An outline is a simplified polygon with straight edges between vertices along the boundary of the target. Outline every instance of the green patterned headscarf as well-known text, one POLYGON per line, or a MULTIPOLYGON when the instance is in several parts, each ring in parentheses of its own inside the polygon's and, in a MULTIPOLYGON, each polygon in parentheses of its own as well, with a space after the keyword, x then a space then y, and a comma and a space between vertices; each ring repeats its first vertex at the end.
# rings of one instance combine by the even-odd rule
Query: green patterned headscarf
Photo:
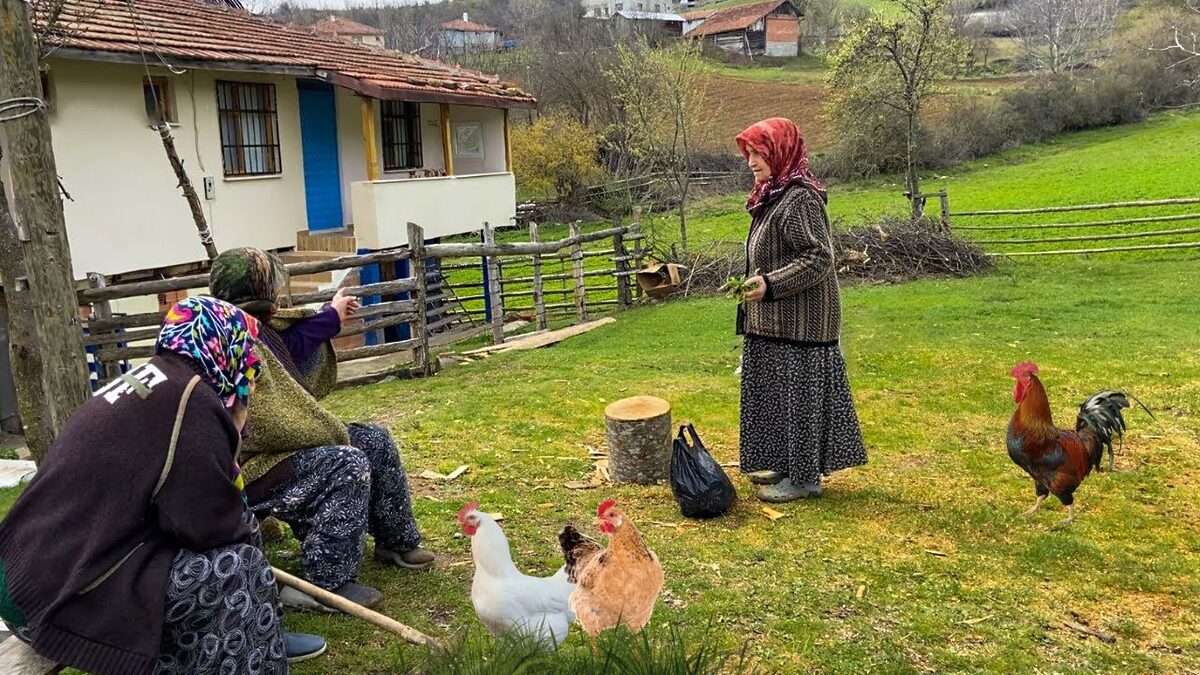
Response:
POLYGON ((278 257, 271 253, 255 248, 238 248, 224 251, 213 261, 209 283, 210 291, 215 297, 237 306, 253 315, 264 318, 275 312, 279 290, 286 277, 286 271, 278 257))

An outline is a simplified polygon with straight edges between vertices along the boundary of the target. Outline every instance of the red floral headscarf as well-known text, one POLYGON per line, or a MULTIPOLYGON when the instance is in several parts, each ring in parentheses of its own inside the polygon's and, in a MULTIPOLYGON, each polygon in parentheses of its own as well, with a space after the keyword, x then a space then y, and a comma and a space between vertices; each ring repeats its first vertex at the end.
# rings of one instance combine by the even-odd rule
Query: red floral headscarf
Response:
POLYGON ((790 120, 783 118, 771 118, 752 125, 736 137, 736 141, 743 154, 748 160, 750 149, 764 158, 771 170, 771 176, 766 180, 754 186, 745 206, 752 216, 758 216, 792 185, 800 184, 818 193, 825 200, 828 194, 810 169, 804 140, 797 126, 790 120))

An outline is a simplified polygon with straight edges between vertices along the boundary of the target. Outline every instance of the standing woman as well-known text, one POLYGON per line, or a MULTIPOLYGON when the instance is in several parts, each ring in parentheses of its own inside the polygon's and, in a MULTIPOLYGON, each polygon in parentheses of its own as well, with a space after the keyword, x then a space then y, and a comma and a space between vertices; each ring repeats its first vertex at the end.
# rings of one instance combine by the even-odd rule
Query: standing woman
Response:
POLYGON ((250 675, 284 675, 289 661, 312 657, 326 648, 320 637, 282 633, 275 579, 259 541, 256 522, 245 505, 236 459, 248 404, 259 369, 255 348, 258 322, 230 304, 202 296, 181 301, 168 312, 154 357, 102 389, 71 416, 31 482, 0 525, 0 617, 40 654, 59 663, 99 675, 244 673, 250 675))
POLYGON ((822 476, 837 470, 864 464, 867 460, 840 347, 840 304, 831 227, 826 209, 827 193, 809 169, 804 140, 793 121, 774 117, 749 127, 735 138, 756 180, 746 206, 752 218, 746 246, 749 290, 738 316, 738 333, 744 335, 740 427, 740 467, 759 487, 759 499, 773 503, 820 496, 822 476))

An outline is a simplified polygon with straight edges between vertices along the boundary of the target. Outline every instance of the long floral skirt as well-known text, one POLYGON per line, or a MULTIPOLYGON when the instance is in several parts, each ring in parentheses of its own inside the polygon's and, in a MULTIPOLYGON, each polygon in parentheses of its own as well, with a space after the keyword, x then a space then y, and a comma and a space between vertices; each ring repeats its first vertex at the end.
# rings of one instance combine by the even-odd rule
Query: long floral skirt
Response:
POLYGON ((784 474, 795 484, 818 484, 822 476, 838 470, 865 464, 867 456, 853 403, 843 356, 838 346, 808 346, 748 335, 744 342, 741 389, 740 437, 740 467, 743 472, 770 470, 784 474))

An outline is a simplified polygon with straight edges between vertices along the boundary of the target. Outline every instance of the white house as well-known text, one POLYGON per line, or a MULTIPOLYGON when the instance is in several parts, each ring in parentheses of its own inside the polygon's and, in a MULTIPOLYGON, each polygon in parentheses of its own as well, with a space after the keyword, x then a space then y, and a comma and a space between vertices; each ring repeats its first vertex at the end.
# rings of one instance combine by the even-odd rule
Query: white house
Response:
POLYGON ((439 27, 439 37, 442 47, 452 53, 468 53, 482 51, 489 51, 497 49, 501 45, 500 33, 498 29, 488 25, 470 21, 468 13, 464 13, 461 19, 442 23, 439 27))
POLYGON ((495 78, 413 56, 380 51, 280 25, 242 11, 191 0, 66 0, 63 25, 71 26, 50 59, 44 77, 57 169, 73 199, 64 205, 76 279, 93 272, 130 279, 203 265, 204 251, 153 122, 160 108, 170 123, 175 145, 200 196, 216 246, 346 251, 375 249, 406 244, 408 221, 422 225, 430 238, 477 230, 483 222, 506 223, 515 216, 515 189, 508 149, 508 110, 535 106, 534 98, 495 78))

